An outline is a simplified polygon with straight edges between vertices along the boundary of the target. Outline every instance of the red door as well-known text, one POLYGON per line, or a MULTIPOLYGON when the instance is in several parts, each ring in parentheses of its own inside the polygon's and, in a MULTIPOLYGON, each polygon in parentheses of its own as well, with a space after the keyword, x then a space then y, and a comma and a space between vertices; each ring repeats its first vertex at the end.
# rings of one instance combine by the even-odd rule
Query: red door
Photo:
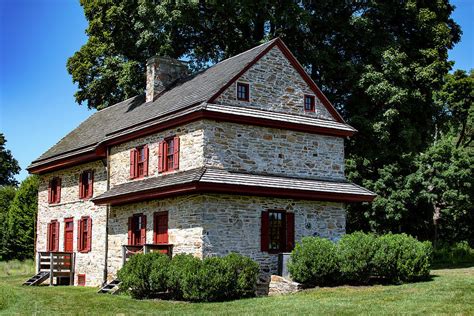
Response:
POLYGON ((73 219, 71 218, 67 218, 69 219, 65 219, 65 223, 64 242, 64 251, 67 252, 73 252, 73 219))
MULTIPOLYGON (((154 224, 154 243, 157 244, 168 244, 168 212, 157 212, 159 213, 155 213, 154 224)), ((163 249, 162 253, 167 253, 167 251, 163 249)))

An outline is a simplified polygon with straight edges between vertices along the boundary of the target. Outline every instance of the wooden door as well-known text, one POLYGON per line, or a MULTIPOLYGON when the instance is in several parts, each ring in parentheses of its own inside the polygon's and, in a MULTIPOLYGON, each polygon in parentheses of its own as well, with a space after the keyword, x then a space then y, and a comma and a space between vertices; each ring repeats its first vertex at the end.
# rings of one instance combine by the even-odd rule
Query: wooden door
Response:
POLYGON ((157 212, 159 213, 155 213, 154 224, 154 243, 157 244, 168 244, 168 212, 157 212))
POLYGON ((67 219, 65 219, 65 223, 64 242, 64 251, 67 252, 73 252, 73 219, 71 218, 67 219))

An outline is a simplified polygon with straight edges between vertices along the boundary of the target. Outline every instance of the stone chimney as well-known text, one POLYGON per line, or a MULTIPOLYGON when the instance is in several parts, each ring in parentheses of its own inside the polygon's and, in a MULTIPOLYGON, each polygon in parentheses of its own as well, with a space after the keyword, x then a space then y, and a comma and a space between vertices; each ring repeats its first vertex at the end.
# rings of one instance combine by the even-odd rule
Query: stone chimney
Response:
POLYGON ((161 93, 178 80, 188 76, 188 69, 187 64, 178 60, 168 57, 154 56, 147 60, 146 79, 146 102, 152 101, 161 93))

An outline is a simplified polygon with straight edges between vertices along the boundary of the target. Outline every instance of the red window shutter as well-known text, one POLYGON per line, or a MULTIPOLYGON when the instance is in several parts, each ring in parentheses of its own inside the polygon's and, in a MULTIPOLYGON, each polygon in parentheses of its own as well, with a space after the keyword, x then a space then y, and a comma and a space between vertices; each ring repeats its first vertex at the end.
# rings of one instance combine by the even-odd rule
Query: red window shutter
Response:
POLYGON ((174 158, 173 166, 174 170, 178 170, 179 168, 179 160, 180 142, 179 137, 174 137, 174 147, 173 160, 174 158))
POLYGON ((269 250, 269 212, 267 211, 262 211, 261 218, 261 251, 265 251, 268 252, 269 250))
POLYGON ((78 228, 77 233, 77 249, 78 251, 82 251, 83 250, 81 246, 82 244, 82 220, 78 220, 77 225, 78 228))
POLYGON ((58 203, 60 203, 61 199, 61 178, 58 178, 57 181, 57 197, 55 202, 58 203))
POLYGON ((55 222, 54 224, 55 236, 54 247, 53 251, 56 252, 60 251, 59 250, 59 222, 55 222))
POLYGON ((144 176, 148 176, 148 164, 149 150, 148 145, 145 145, 144 148, 144 157, 143 174, 144 176))
POLYGON ((52 180, 49 181, 48 190, 48 203, 52 203, 53 202, 52 199, 52 180))
POLYGON ((164 155, 166 154, 165 151, 165 141, 160 141, 158 147, 158 172, 160 173, 164 171, 165 170, 164 165, 164 155))
POLYGON ((87 247, 86 251, 88 252, 91 251, 91 246, 92 228, 92 220, 89 216, 87 221, 88 225, 87 232, 87 247))
POLYGON ((141 225, 142 223, 140 235, 141 235, 141 244, 144 245, 146 244, 146 224, 147 226, 146 218, 147 220, 146 215, 141 215, 141 225))
POLYGON ((130 245, 134 244, 133 243, 132 237, 133 225, 133 216, 128 218, 128 240, 127 244, 130 245))
POLYGON ((137 153, 136 149, 132 149, 130 152, 130 178, 132 178, 132 179, 136 177, 136 171, 137 167, 136 158, 136 153, 137 153))
POLYGON ((46 251, 52 251, 51 246, 51 223, 48 223, 47 226, 47 240, 46 251))
POLYGON ((154 214, 154 243, 157 244, 167 244, 168 242, 168 212, 159 212, 154 214))
POLYGON ((83 198, 83 173, 80 173, 79 176, 79 198, 83 198))
POLYGON ((286 213, 286 234, 287 232, 286 241, 286 251, 290 252, 294 249, 295 243, 295 218, 294 213, 286 213))
POLYGON ((89 191, 88 198, 91 198, 93 195, 93 190, 94 176, 94 172, 92 171, 90 171, 89 184, 89 191))

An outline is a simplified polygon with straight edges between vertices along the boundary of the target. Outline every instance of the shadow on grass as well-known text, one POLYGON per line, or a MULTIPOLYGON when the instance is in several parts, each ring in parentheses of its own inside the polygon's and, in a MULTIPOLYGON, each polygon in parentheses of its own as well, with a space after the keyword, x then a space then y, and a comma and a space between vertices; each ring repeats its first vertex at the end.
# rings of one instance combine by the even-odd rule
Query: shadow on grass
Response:
POLYGON ((432 268, 433 269, 452 269, 469 268, 474 267, 474 262, 461 262, 457 263, 447 262, 439 262, 437 263, 433 263, 432 268))

